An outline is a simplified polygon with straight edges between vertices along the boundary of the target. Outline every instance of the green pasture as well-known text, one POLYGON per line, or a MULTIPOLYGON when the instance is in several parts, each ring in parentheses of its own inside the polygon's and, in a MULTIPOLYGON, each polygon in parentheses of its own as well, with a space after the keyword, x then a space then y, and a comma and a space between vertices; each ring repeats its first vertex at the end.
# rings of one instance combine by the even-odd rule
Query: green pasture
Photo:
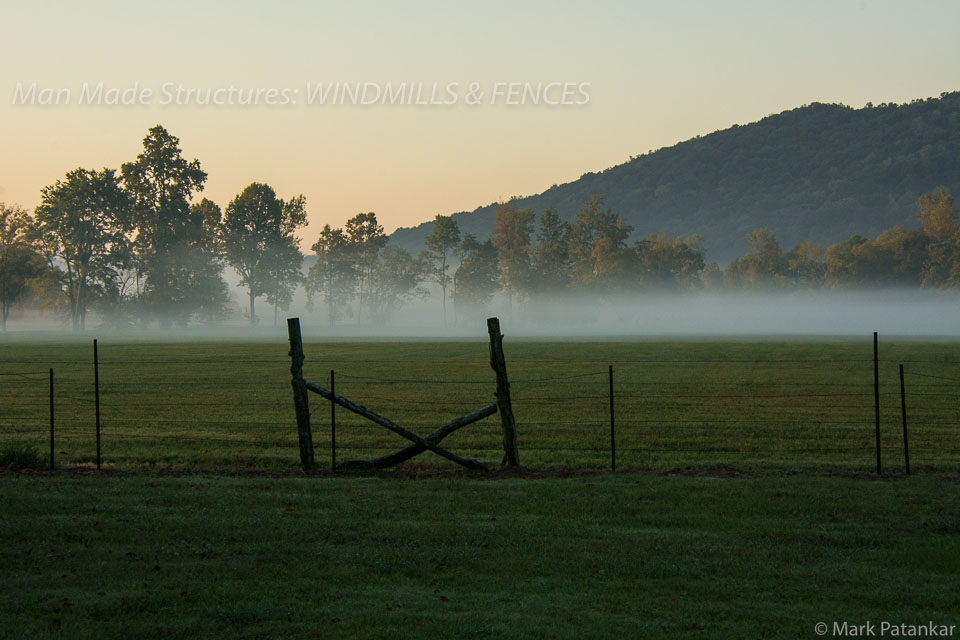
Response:
POLYGON ((76 471, 0 476, 0 638, 478 638, 816 638, 817 622, 960 625, 960 495, 956 480, 941 476, 873 478, 824 476, 699 477, 607 472, 569 477, 498 477, 486 479, 447 474, 431 477, 240 477, 76 471))
MULTIPOLYGON (((612 365, 617 469, 664 470, 683 468, 765 471, 870 472, 876 467, 872 339, 699 340, 539 341, 507 338, 504 344, 518 426, 521 462, 529 468, 607 469, 611 464, 608 368, 612 365)), ((199 471, 245 470, 296 471, 299 461, 286 341, 119 341, 99 341, 103 462, 110 468, 170 468, 199 471)), ((485 341, 357 342, 306 340, 305 376, 324 387, 335 370, 337 392, 424 436, 450 419, 492 402, 495 384, 485 341)), ((66 467, 94 464, 96 452, 92 340, 5 340, 0 351, 0 448, 30 444, 47 460, 49 445, 48 368, 54 368, 56 462, 66 467)), ((960 343, 881 339, 880 355, 882 458, 885 471, 904 472, 898 364, 904 364, 912 472, 960 472, 960 427, 959 423, 960 343)), ((338 461, 376 457, 406 446, 401 438, 340 409, 336 410, 338 461)), ((496 415, 452 434, 443 444, 458 454, 497 464, 501 459, 499 419, 496 415)), ((311 395, 313 435, 319 468, 331 467, 330 403, 311 395)), ((414 468, 445 469, 453 464, 426 453, 407 464, 414 468)))

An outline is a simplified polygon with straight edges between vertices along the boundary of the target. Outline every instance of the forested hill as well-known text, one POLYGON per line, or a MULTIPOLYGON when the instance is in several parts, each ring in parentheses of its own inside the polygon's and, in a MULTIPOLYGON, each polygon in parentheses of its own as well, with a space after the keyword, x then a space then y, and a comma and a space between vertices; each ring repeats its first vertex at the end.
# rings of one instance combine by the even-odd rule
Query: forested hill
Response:
MULTIPOLYGON (((841 105, 815 103, 767 117, 755 123, 733 127, 633 158, 628 162, 513 202, 513 208, 531 208, 539 214, 547 207, 555 207, 564 219, 572 220, 581 204, 595 194, 633 226, 636 239, 654 232, 685 236, 701 234, 708 259, 724 263, 747 252, 747 233, 761 227, 773 232, 784 248, 807 240, 828 246, 856 234, 872 237, 898 223, 913 229, 916 197, 941 185, 960 197, 960 91, 901 105, 868 105, 860 110, 841 105)), ((453 214, 462 232, 486 239, 492 228, 496 203, 472 211, 453 214)), ((416 253, 433 226, 431 221, 414 228, 400 228, 393 235, 390 242, 416 253)))

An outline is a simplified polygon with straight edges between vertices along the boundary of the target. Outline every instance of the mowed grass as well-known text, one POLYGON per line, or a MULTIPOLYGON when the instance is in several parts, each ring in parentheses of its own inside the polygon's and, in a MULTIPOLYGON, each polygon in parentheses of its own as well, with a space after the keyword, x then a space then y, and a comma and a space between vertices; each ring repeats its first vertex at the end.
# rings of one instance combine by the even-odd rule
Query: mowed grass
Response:
MULTIPOLYGON (((518 426, 521 462, 531 468, 604 469, 611 465, 608 367, 613 366, 617 469, 664 470, 679 468, 858 473, 872 471, 876 463, 871 336, 862 339, 542 341, 514 339, 508 335, 504 344, 518 426)), ((171 467, 189 471, 260 470, 297 472, 299 461, 286 341, 120 341, 107 338, 99 341, 103 462, 111 468, 171 467)), ((328 387, 331 369, 336 371, 336 391, 423 435, 451 419, 492 402, 495 386, 485 341, 346 342, 306 340, 306 378, 328 387)), ((96 459, 92 340, 5 340, 0 355, 0 448, 33 444, 46 458, 49 448, 48 367, 55 370, 56 458, 60 466, 92 465, 96 459)), ((881 339, 882 458, 886 472, 904 472, 898 364, 905 365, 912 472, 960 472, 960 433, 957 404, 960 385, 960 343, 881 339)), ((404 447, 405 440, 339 408, 336 412, 338 461, 373 458, 404 447)), ((458 431, 443 442, 451 451, 496 465, 502 456, 499 418, 495 416, 458 431)), ((311 395, 314 442, 319 468, 331 467, 331 405, 311 395)), ((449 469, 453 464, 434 455, 421 455, 408 464, 418 468, 449 469)))
MULTIPOLYGON (((0 359, 0 450, 33 446, 45 461, 49 426, 46 368, 55 367, 58 472, 0 473, 0 638, 42 637, 367 638, 607 638, 612 637, 813 638, 818 621, 960 624, 960 507, 956 380, 960 378, 960 344, 887 340, 880 344, 884 479, 875 478, 872 342, 868 340, 538 342, 505 340, 524 466, 553 472, 528 475, 462 473, 447 461, 425 453, 406 466, 407 473, 362 477, 329 475, 330 404, 310 398, 320 478, 300 475, 286 342, 100 342, 104 473, 95 472, 92 344, 84 341, 4 342, 0 359), (906 365, 913 477, 903 477, 897 364, 906 365), (594 472, 610 465, 609 365, 613 365, 618 473, 594 472)), ((315 342, 307 341, 306 377, 326 387, 335 368, 337 391, 421 434, 493 400, 494 383, 485 341, 315 342)), ((337 410, 338 460, 368 458, 402 448, 403 439, 337 410)), ((458 431, 443 442, 450 450, 497 465, 501 456, 497 416, 458 431)))
POLYGON ((565 478, 500 478, 487 480, 448 474, 426 479, 173 476, 86 472, 0 476, 0 561, 4 573, 0 601, 0 637, 5 638, 575 638, 815 638, 815 623, 886 621, 898 624, 960 624, 960 494, 956 480, 940 476, 875 480, 870 478, 774 476, 728 478, 606 473, 565 478))

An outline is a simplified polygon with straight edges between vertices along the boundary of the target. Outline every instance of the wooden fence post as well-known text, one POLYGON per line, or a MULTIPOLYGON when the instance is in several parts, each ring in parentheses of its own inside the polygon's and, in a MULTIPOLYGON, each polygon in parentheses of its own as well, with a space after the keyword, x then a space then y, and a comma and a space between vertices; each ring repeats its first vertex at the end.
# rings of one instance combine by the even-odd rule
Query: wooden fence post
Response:
POLYGON ((490 339, 490 350, 491 366, 495 371, 497 380, 496 397, 498 408, 500 414, 503 433, 503 442, 505 454, 503 464, 510 466, 519 466, 519 458, 515 418, 512 409, 509 384, 503 350, 502 341, 503 337, 500 331, 499 319, 494 317, 487 320, 488 331, 490 339))
POLYGON ((314 464, 314 449, 313 449, 307 388, 303 375, 302 367, 305 357, 303 350, 302 339, 299 318, 287 318, 290 347, 292 384, 299 440, 300 455, 302 466, 305 471, 311 470, 314 464))

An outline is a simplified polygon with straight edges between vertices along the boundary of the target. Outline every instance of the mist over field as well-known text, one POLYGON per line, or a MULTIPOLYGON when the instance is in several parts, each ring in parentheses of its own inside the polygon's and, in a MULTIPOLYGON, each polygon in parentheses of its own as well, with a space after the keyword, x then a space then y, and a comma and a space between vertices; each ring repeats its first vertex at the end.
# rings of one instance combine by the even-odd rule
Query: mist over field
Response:
POLYGON ((866 292, 771 293, 651 294, 602 299, 569 296, 514 304, 512 314, 503 300, 489 309, 489 314, 477 314, 461 319, 459 325, 444 332, 439 305, 434 303, 412 306, 399 313, 396 323, 384 333, 410 331, 410 335, 485 335, 485 315, 498 315, 506 334, 529 336, 564 337, 729 336, 788 335, 867 335, 875 331, 892 335, 921 336, 960 336, 960 298, 945 293, 910 290, 889 290, 866 292))
POLYGON ((388 339, 417 338, 486 338, 486 317, 498 316, 505 335, 529 337, 617 338, 726 336, 741 337, 789 335, 830 336, 869 335, 875 331, 888 335, 927 337, 960 337, 960 297, 945 291, 903 290, 872 291, 755 293, 644 294, 614 297, 557 296, 546 299, 514 301, 511 305, 499 294, 486 309, 456 312, 448 299, 446 327, 439 293, 401 307, 387 324, 357 323, 355 316, 330 325, 321 304, 308 310, 304 296, 297 296, 289 310, 278 312, 276 325, 271 305, 258 306, 258 325, 252 329, 239 303, 230 318, 217 325, 194 323, 187 327, 164 330, 122 325, 107 317, 92 314, 86 332, 71 332, 66 318, 47 313, 19 312, 11 316, 6 338, 76 335, 89 337, 172 338, 285 338, 287 317, 300 317, 303 334, 308 337, 388 339))

